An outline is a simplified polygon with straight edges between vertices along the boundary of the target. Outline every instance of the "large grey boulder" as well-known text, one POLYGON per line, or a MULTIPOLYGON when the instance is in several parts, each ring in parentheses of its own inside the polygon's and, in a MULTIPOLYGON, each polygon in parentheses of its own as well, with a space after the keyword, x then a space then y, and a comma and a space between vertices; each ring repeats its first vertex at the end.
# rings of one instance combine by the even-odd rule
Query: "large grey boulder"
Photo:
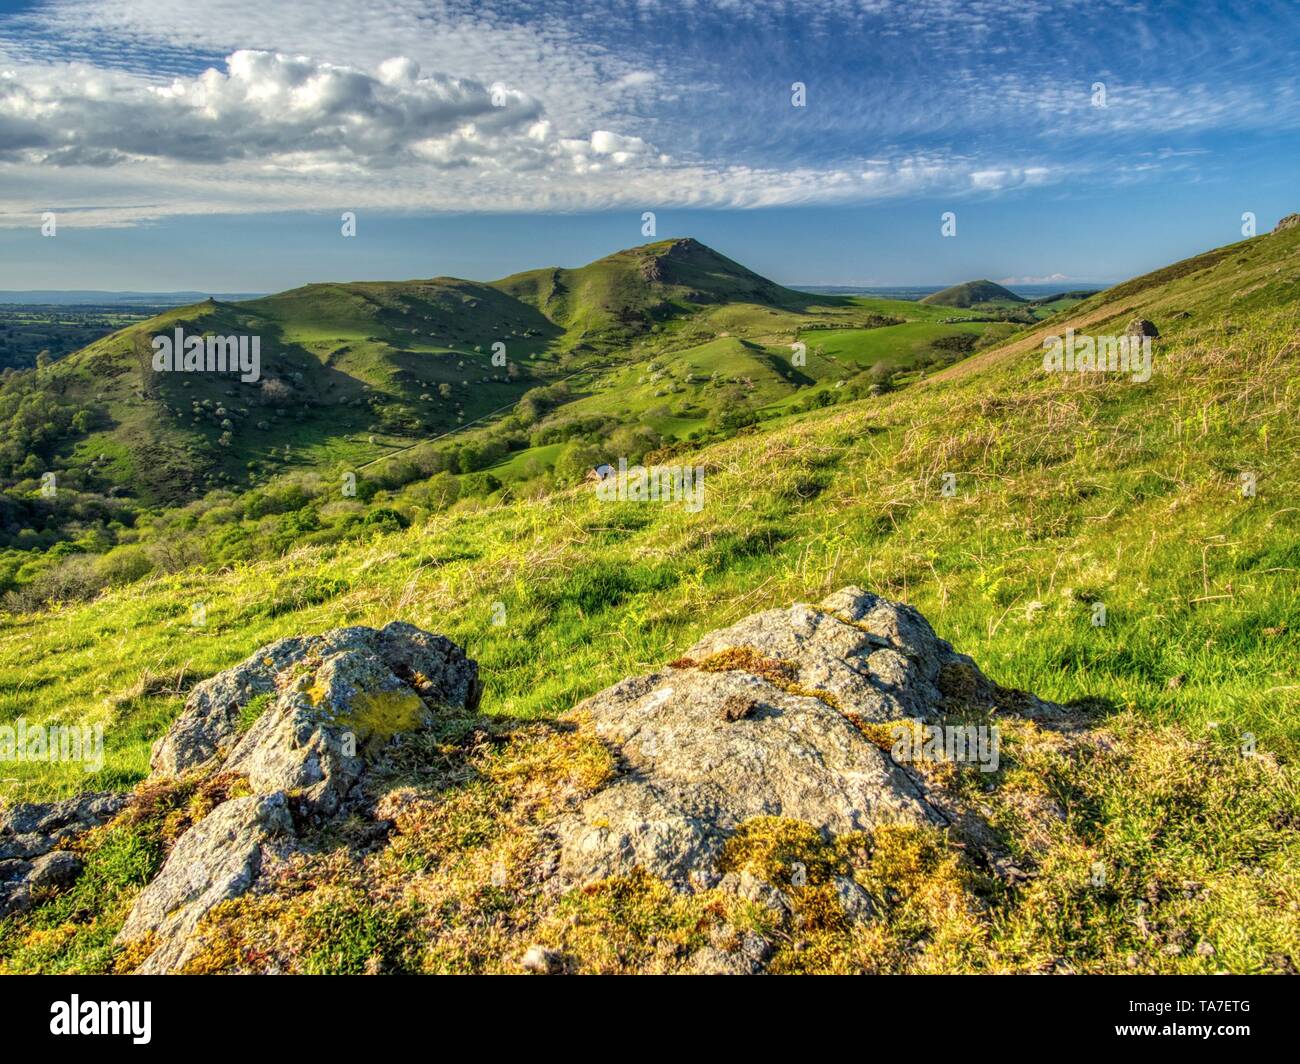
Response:
MULTIPOLYGON (((814 607, 802 604, 760 613, 704 637, 669 669, 621 682, 574 708, 616 752, 622 771, 614 781, 584 801, 558 828, 560 882, 583 883, 640 867, 686 891, 712 887, 722 879, 719 859, 728 838, 746 819, 779 815, 807 822, 829 835, 870 829, 883 823, 946 824, 950 819, 928 796, 921 782, 866 736, 859 725, 910 719, 930 722, 953 710, 980 706, 1050 716, 1056 707, 1001 689, 986 678, 969 657, 954 652, 915 609, 848 587, 814 607)), ((849 898, 862 911, 869 902, 849 898)))
POLYGON ((224 765, 224 770, 245 774, 254 792, 292 791, 304 795, 321 814, 335 813, 360 776, 370 755, 378 755, 385 743, 400 734, 415 732, 433 723, 433 710, 410 683, 395 673, 388 663, 363 644, 326 655, 308 681, 281 694, 236 745, 224 765))
POLYGON ((152 950, 137 972, 156 973, 181 970, 198 949, 194 930, 213 906, 243 894, 254 887, 269 855, 279 857, 293 848, 297 839, 288 801, 291 794, 297 810, 317 818, 339 815, 350 796, 358 798, 347 810, 360 810, 367 802, 361 787, 367 770, 381 762, 392 743, 432 727, 440 714, 474 712, 482 692, 475 663, 447 639, 397 621, 380 630, 364 627, 339 628, 324 635, 281 640, 195 688, 183 713, 154 751, 154 771, 159 777, 203 766, 245 779, 253 795, 226 800, 179 838, 158 875, 139 896, 116 941, 124 945, 148 939, 152 950), (259 694, 268 697, 255 721, 244 728, 239 711, 259 694))
POLYGON ((381 630, 360 626, 338 629, 319 636, 286 638, 258 650, 245 661, 195 686, 182 713, 153 750, 151 765, 154 775, 177 775, 203 764, 224 759, 240 746, 239 764, 256 767, 268 790, 280 787, 317 786, 334 761, 327 748, 342 749, 341 733, 360 727, 370 737, 376 734, 374 718, 395 707, 372 699, 401 688, 433 711, 442 706, 472 711, 482 693, 475 664, 451 641, 402 622, 393 622, 381 630), (259 695, 271 695, 276 702, 253 726, 259 742, 270 741, 285 758, 290 747, 312 747, 290 757, 294 764, 269 764, 275 757, 255 757, 246 736, 240 734, 240 710, 259 695), (367 720, 353 720, 352 710, 360 698, 367 720), (314 678, 325 672, 324 694, 314 678))
POLYGON ((122 946, 153 935, 154 948, 136 970, 142 974, 159 974, 179 970, 194 954, 198 946, 193 933, 202 919, 216 904, 243 895, 255 881, 267 856, 287 849, 295 834, 284 793, 236 798, 223 803, 180 838, 159 873, 140 894, 115 941, 122 946))
POLYGON ((212 759, 232 744, 237 736, 241 708, 257 696, 275 692, 278 676, 317 647, 321 641, 319 637, 281 639, 260 649, 240 664, 199 683, 192 689, 181 714, 151 751, 151 769, 155 775, 179 775, 212 759))

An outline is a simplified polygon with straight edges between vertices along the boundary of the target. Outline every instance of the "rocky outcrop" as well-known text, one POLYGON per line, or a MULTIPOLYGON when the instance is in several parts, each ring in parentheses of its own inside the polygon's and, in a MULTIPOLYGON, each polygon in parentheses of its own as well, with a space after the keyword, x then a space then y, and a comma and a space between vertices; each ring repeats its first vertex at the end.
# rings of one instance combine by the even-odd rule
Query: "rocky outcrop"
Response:
POLYGON ((51 851, 67 840, 101 825, 114 817, 129 801, 129 796, 110 792, 98 792, 50 803, 22 803, 0 812, 0 859, 31 858, 51 851))
MULTIPOLYGON (((533 882, 553 897, 611 876, 647 872, 685 895, 718 888, 785 918, 796 919, 803 882, 737 856, 765 825, 793 826, 820 845, 886 825, 948 826, 982 846, 965 821, 979 817, 932 789, 926 774, 895 760, 880 730, 905 721, 912 727, 1001 711, 1050 721, 1064 715, 1062 708, 996 685, 967 657, 940 638, 917 610, 851 586, 818 603, 764 611, 703 637, 679 659, 652 673, 622 681, 575 706, 564 729, 589 729, 612 757, 613 776, 563 795, 540 828, 533 882)), ((432 735, 449 715, 463 720, 476 712, 480 691, 476 664, 447 639, 395 622, 381 631, 359 627, 277 642, 195 688, 180 718, 155 748, 156 784, 180 768, 202 776, 196 818, 175 842, 159 874, 141 891, 118 937, 141 972, 183 971, 203 949, 200 925, 216 905, 248 893, 273 890, 281 863, 348 819, 352 838, 371 838, 365 820, 383 837, 389 829, 374 805, 399 751, 432 735)), ((76 878, 78 859, 49 850, 32 860, 22 839, 54 839, 61 830, 112 814, 116 801, 89 795, 76 805, 13 809, 0 824, 12 854, 0 864, 0 895, 18 908, 76 878)), ((773 947, 759 935, 726 925, 682 962, 700 974, 762 971, 773 947)), ((873 920, 882 903, 837 865, 818 886, 844 926, 873 920)), ((514 960, 524 970, 541 974, 568 970, 565 956, 538 943, 514 960)))
POLYGON ((365 807, 367 774, 383 764, 392 747, 435 724, 440 715, 473 713, 481 694, 476 665, 454 643, 405 623, 391 623, 382 630, 363 627, 342 628, 320 636, 281 640, 260 650, 239 665, 196 686, 178 720, 154 749, 154 775, 161 777, 200 766, 246 782, 253 794, 227 799, 180 836, 159 873, 138 898, 117 938, 120 944, 147 943, 151 948, 139 972, 180 970, 195 952, 194 930, 216 904, 240 896, 254 886, 267 863, 292 850, 296 835, 290 808, 317 820, 365 807), (247 711, 259 696, 262 701, 254 720, 247 711))
POLYGON ((77 855, 68 851, 54 850, 30 861, 18 859, 0 860, 0 917, 28 909, 41 895, 60 892, 73 884, 82 871, 82 861, 77 855))
POLYGON ((1300 225, 1300 214, 1296 213, 1292 213, 1279 220, 1273 231, 1275 233, 1283 231, 1300 225))
POLYGON ((70 886, 81 873, 81 859, 64 848, 75 838, 111 820, 129 801, 129 795, 102 792, 90 793, 51 803, 22 803, 0 812, 0 918, 10 913, 24 911, 43 895, 56 893, 70 886))
MULTIPOLYGON (((1047 719, 1060 713, 1056 706, 999 688, 937 635, 915 609, 848 587, 814 607, 802 604, 758 614, 704 637, 670 668, 617 684, 574 708, 616 752, 624 771, 557 828, 560 878, 576 885, 640 867, 686 891, 714 887, 724 878, 719 863, 727 838, 747 819, 778 815, 803 821, 830 835, 870 829, 882 823, 945 824, 950 818, 930 800, 919 782, 865 734, 862 725, 906 720, 935 721, 950 710, 996 706, 1047 719)), ((849 897, 849 903, 864 912, 870 900, 849 897)))
POLYGON ((136 971, 143 974, 159 974, 180 969, 196 950, 193 934, 200 920, 218 903, 240 896, 251 887, 270 851, 287 849, 294 832, 284 793, 236 798, 222 804, 180 838, 161 871, 142 892, 118 935, 119 944, 147 938, 157 944, 136 971))
MULTIPOLYGON (((240 711, 260 695, 283 696, 287 681, 301 679, 321 665, 329 668, 334 687, 313 703, 313 720, 336 723, 344 731, 351 708, 349 689, 371 694, 404 688, 427 704, 474 709, 481 693, 476 669, 456 644, 403 622, 393 622, 380 631, 365 627, 342 628, 320 636, 287 638, 261 648, 242 663, 195 686, 179 718, 155 746, 150 765, 155 774, 175 775, 223 756, 239 741, 240 711), (347 672, 360 669, 352 688, 347 672), (377 683, 373 691, 363 685, 377 683)), ((371 736, 382 723, 374 720, 395 708, 372 701, 355 724, 371 736)))

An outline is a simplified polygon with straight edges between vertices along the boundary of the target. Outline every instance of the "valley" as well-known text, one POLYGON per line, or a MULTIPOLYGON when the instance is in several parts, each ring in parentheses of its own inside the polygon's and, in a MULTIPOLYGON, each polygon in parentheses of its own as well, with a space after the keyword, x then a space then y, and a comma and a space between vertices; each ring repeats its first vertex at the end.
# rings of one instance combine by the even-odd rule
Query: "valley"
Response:
MULTIPOLYGON (((0 449, 13 497, 0 522, 0 588, 31 600, 77 593, 78 572, 87 592, 103 585, 81 556, 104 556, 98 571, 142 575, 150 567, 140 548, 156 535, 175 544, 171 529, 226 512, 240 492, 259 498, 317 499, 298 522, 318 543, 357 526, 352 513, 320 514, 345 476, 364 470, 362 493, 387 492, 446 473, 436 498, 534 496, 575 483, 600 462, 729 437, 741 428, 904 386, 1014 332, 1020 326, 951 307, 866 297, 815 297, 781 288, 689 238, 620 252, 578 270, 540 270, 488 284, 441 278, 423 282, 315 285, 258 300, 177 307, 114 334, 0 391, 0 418, 8 418, 8 445, 0 449), (154 346, 174 336, 256 336, 262 356, 255 381, 228 374, 158 372, 154 346), (48 500, 38 489, 46 476, 59 487, 48 500)), ((245 559, 255 541, 275 553, 287 541, 239 535, 248 525, 221 529, 217 544, 189 535, 184 564, 245 559)), ((284 512, 279 501, 250 516, 284 512)))

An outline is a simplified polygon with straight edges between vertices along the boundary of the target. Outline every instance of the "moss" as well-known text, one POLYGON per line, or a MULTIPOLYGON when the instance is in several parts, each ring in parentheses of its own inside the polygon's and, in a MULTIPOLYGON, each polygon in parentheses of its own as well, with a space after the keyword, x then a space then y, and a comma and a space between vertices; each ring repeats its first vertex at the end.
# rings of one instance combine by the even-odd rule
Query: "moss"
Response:
POLYGON ((232 798, 243 797, 253 793, 245 774, 233 772, 220 772, 195 783, 184 792, 176 791, 177 807, 165 814, 160 831, 161 837, 169 848, 191 827, 204 818, 220 804, 232 798), (188 793, 188 800, 182 806, 179 801, 182 793, 188 793))
POLYGON ((701 659, 683 657, 670 662, 670 667, 680 669, 696 669, 709 672, 742 671, 760 677, 779 689, 791 695, 816 698, 837 710, 842 708, 839 699, 832 692, 817 688, 808 688, 797 683, 798 670, 792 663, 779 659, 765 656, 753 647, 735 647, 716 652, 701 659))
POLYGON ((599 974, 660 973, 678 971, 694 951, 709 943, 711 934, 724 925, 724 908, 715 894, 682 895, 638 868, 626 875, 616 876, 567 892, 539 924, 535 932, 536 941, 561 953, 567 971, 599 974))
POLYGON ((131 974, 147 959, 157 946, 157 937, 155 932, 150 931, 127 944, 114 959, 112 970, 114 974, 131 974))
POLYGON ((687 657, 680 658, 670 663, 670 667, 681 669, 698 669, 709 672, 742 671, 757 675, 783 689, 797 678, 797 670, 791 663, 763 655, 753 647, 737 647, 725 649, 698 660, 687 657))
POLYGON ((785 889, 802 877, 804 883, 819 884, 847 871, 847 865, 817 829, 801 821, 778 817, 758 817, 741 824, 725 845, 720 865, 721 871, 746 871, 764 881, 785 889))
POLYGON ((259 719, 274 700, 274 695, 268 692, 255 696, 239 708, 237 727, 240 734, 248 731, 252 726, 259 719))

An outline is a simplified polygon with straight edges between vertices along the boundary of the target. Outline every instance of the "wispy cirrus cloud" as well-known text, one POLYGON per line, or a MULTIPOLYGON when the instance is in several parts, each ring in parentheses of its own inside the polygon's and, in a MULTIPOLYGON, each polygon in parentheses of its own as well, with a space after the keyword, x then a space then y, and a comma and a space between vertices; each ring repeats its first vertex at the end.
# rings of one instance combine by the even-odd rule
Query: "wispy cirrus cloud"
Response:
POLYGON ((1052 185, 1131 182, 1198 167, 1219 136, 1300 126, 1300 96, 1278 62, 1279 25, 1294 24, 1296 15, 1264 0, 1251 18, 1215 3, 1170 34, 1168 6, 1134 0, 1035 0, 1011 6, 986 0, 781 0, 556 4, 454 0, 336 0, 327 6, 303 0, 256 6, 242 0, 53 0, 0 24, 0 224, 23 224, 53 201, 85 205, 72 224, 113 225, 183 213, 309 210, 340 203, 402 211, 576 210, 664 205, 750 207, 868 202, 908 196, 988 196, 1052 185), (807 85, 808 107, 794 108, 789 96, 795 80, 807 85))

